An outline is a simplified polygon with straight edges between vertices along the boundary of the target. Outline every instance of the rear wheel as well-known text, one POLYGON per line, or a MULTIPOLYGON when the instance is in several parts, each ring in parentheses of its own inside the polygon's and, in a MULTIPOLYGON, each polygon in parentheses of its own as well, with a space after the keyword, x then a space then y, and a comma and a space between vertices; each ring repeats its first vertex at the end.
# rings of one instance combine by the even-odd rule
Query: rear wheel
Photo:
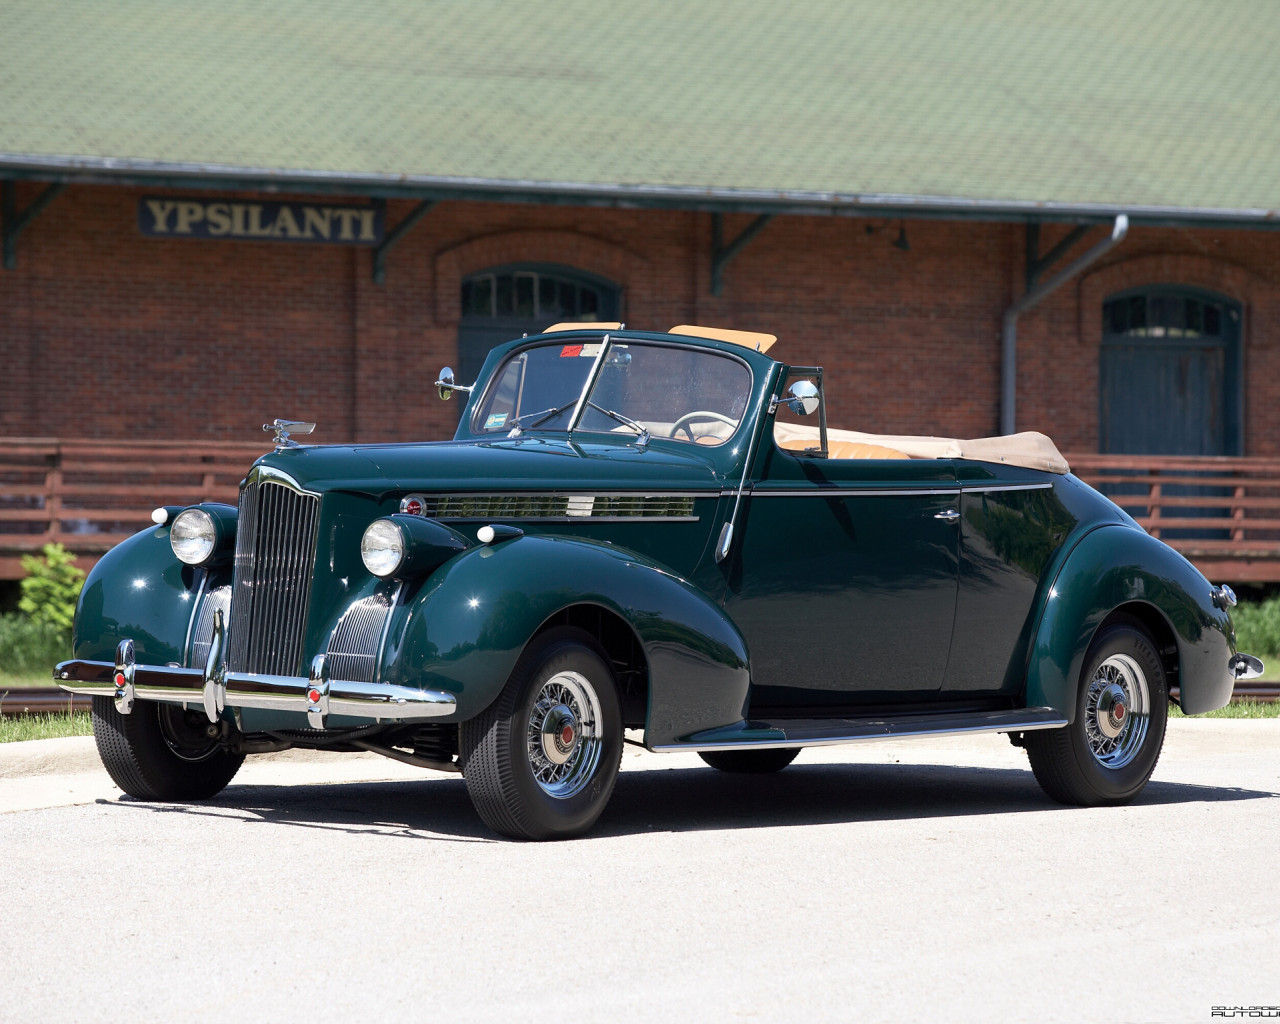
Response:
POLYGON ((1162 747, 1167 721, 1168 688, 1163 665, 1148 632, 1135 620, 1123 619, 1112 624, 1099 633, 1086 656, 1078 689, 1075 720, 1066 728, 1026 733, 1025 744, 1035 777, 1047 794, 1062 803, 1088 806, 1127 803, 1140 793, 1152 774, 1162 747))
POLYGON ((93 697, 92 717, 95 740, 101 759, 113 781, 127 794, 143 800, 198 800, 214 796, 230 782, 244 761, 244 755, 227 752, 216 738, 207 734, 208 722, 201 712, 187 711, 178 705, 137 700, 130 715, 119 714, 111 697, 93 697))
POLYGON ((495 831, 513 838, 532 839, 566 838, 581 834, 595 823, 611 796, 620 765, 623 737, 620 706, 613 673, 603 653, 590 635, 577 629, 559 628, 534 640, 522 655, 498 699, 485 712, 461 725, 464 776, 472 803, 486 824, 495 831))
POLYGON ((776 749, 709 751, 698 752, 701 759, 710 766, 722 772, 760 774, 777 772, 788 766, 795 759, 799 752, 799 748, 774 748, 776 749))

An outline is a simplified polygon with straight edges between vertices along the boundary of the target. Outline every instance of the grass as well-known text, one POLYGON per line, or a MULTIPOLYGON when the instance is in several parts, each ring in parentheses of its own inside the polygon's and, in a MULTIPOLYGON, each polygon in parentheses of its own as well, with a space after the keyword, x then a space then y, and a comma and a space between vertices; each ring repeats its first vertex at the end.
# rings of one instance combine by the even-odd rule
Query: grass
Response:
POLYGON ((1234 701, 1223 708, 1200 715, 1187 716, 1175 705, 1170 705, 1170 718, 1207 718, 1230 719, 1263 719, 1280 717, 1280 701, 1260 701, 1250 698, 1234 701))
POLYGON ((0 743, 92 735, 93 729, 89 712, 39 714, 0 718, 0 743))
POLYGON ((52 688, 58 685, 52 677, 52 665, 50 671, 38 674, 28 673, 16 673, 0 670, 0 692, 9 689, 24 688, 52 688))

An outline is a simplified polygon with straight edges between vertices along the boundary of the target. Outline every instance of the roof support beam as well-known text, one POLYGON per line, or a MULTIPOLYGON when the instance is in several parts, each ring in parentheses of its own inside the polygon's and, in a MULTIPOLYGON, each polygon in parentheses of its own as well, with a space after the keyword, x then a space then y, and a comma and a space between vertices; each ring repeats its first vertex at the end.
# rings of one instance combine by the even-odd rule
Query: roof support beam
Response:
POLYGON ((1003 316, 1000 433, 1006 435, 1016 433, 1016 350, 1018 317, 1103 256, 1125 239, 1130 222, 1124 213, 1115 217, 1110 236, 1092 247, 1042 283, 1034 283, 1039 276, 1088 230, 1083 225, 1071 232, 1043 258, 1038 257, 1038 224, 1027 224, 1028 257, 1028 289, 1025 295, 1010 306, 1003 316))
POLYGON ((721 295, 723 288, 723 274, 727 265, 773 218, 773 214, 761 214, 750 224, 727 246, 723 244, 723 215, 719 213, 712 213, 711 294, 715 296, 721 295))
POLYGON ((1090 225, 1078 225, 1066 235, 1043 257, 1039 256, 1039 238, 1040 226, 1039 222, 1030 222, 1027 226, 1026 259, 1026 288, 1029 293, 1036 285, 1042 273, 1068 252, 1090 230, 1090 225))
POLYGON ((0 183, 0 204, 3 220, 3 265, 5 270, 16 269, 16 246, 19 233, 37 216, 65 189, 66 184, 56 183, 50 185, 20 213, 17 211, 16 196, 16 186, 13 180, 7 179, 0 183))
POLYGON ((385 283, 385 262, 387 253, 424 217, 435 204, 435 200, 428 199, 422 201, 412 210, 392 229, 386 233, 383 241, 373 250, 372 281, 379 286, 385 283))

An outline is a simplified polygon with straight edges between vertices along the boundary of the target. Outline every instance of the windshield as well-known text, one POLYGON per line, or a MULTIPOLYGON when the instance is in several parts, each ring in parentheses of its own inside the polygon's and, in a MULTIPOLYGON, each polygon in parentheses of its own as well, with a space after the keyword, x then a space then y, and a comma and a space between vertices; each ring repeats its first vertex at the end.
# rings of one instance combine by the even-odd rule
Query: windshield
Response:
MULTIPOLYGON (((665 438, 711 446, 722 444, 732 436, 742 418, 751 389, 751 373, 745 364, 729 356, 710 351, 654 343, 611 342, 576 424, 579 430, 665 438)), ((528 348, 513 355, 498 371, 494 383, 472 422, 476 433, 509 433, 514 429, 568 430, 601 351, 601 344, 559 343, 528 348)))

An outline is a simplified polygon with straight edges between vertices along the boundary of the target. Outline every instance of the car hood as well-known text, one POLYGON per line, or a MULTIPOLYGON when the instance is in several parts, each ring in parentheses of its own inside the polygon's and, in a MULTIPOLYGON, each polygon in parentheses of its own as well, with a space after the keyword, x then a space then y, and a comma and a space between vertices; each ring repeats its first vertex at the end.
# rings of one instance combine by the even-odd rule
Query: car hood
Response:
POLYGON ((279 470, 307 489, 318 492, 337 491, 382 494, 393 491, 454 492, 553 490, 716 490, 723 484, 711 461, 697 454, 625 445, 592 444, 536 437, 479 442, 441 442, 346 446, 310 446, 277 450, 261 458, 257 464, 279 470))

